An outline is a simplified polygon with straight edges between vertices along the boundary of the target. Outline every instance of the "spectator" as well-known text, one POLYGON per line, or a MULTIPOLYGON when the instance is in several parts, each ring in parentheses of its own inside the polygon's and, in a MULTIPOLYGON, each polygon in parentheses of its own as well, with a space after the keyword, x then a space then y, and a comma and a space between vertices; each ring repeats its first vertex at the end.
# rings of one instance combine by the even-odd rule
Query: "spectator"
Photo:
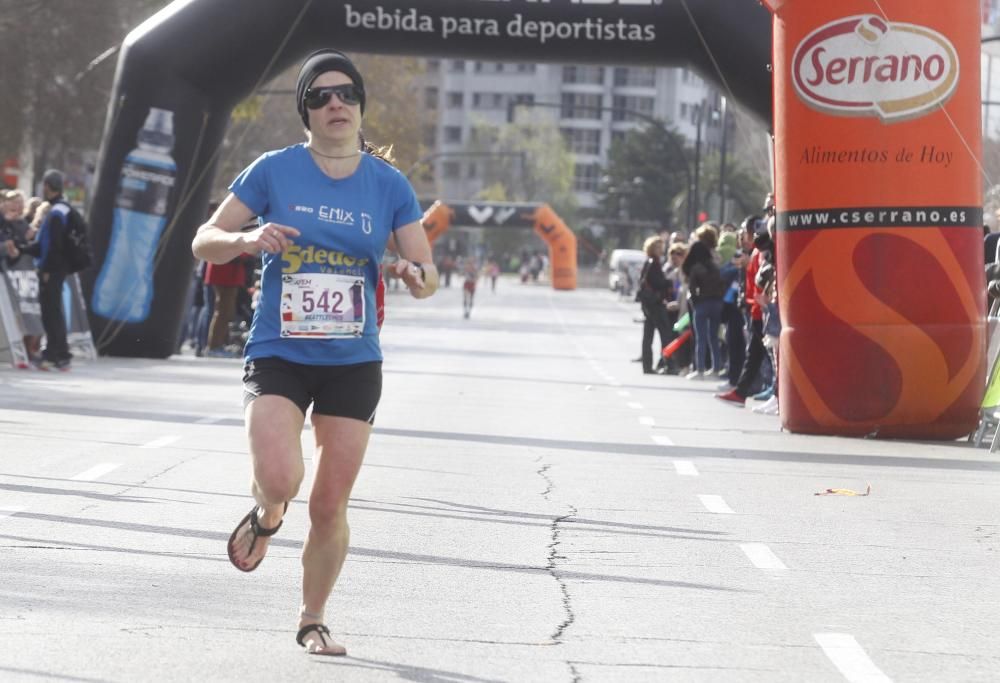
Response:
MULTIPOLYGON (((720 325, 725 287, 718 267, 715 262, 713 252, 706 243, 707 239, 700 236, 692 244, 682 266, 682 271, 686 277, 689 298, 692 304, 695 342, 694 370, 687 375, 687 379, 695 380, 704 378, 706 367, 706 355, 710 348, 713 371, 717 373, 722 369, 722 356, 718 334, 720 325)), ((710 229, 702 235, 715 235, 714 229, 710 229)))
MULTIPOLYGON (((687 254, 688 248, 686 243, 670 243, 667 261, 663 268, 666 279, 670 282, 672 294, 666 305, 669 334, 672 342, 676 336, 672 328, 687 311, 687 292, 683 277, 682 266, 687 254)), ((667 374, 679 374, 682 369, 691 365, 692 343, 686 342, 667 360, 667 374)))
MULTIPOLYGON (((642 369, 644 374, 654 374, 652 347, 654 331, 659 334, 660 344, 660 351, 669 344, 670 338, 666 302, 671 296, 671 285, 664 275, 662 261, 664 246, 663 240, 658 236, 652 236, 645 240, 643 249, 647 257, 640 274, 636 300, 640 302, 644 318, 641 354, 642 369)), ((660 353, 657 358, 663 358, 660 353)))
MULTIPOLYGON (((997 261, 997 249, 1000 244, 1000 225, 997 232, 991 232, 988 225, 983 225, 984 235, 984 256, 985 264, 993 263, 997 261)), ((998 211, 998 222, 1000 222, 1000 211, 998 211)))
MULTIPOLYGON (((742 407, 751 391, 761 369, 766 351, 763 342, 764 337, 762 297, 763 293, 757 284, 757 274, 763 265, 771 260, 773 244, 770 236, 766 230, 756 234, 754 238, 754 250, 751 256, 746 270, 745 289, 745 299, 750 307, 750 336, 745 363, 735 388, 729 391, 715 395, 719 399, 742 407)), ((749 220, 744 225, 749 229, 759 227, 759 223, 749 220)))
MULTIPOLYGON (((214 295, 214 310, 208 330, 208 347, 206 353, 207 357, 236 357, 242 354, 242 349, 231 351, 226 348, 229 340, 229 325, 236 311, 239 290, 245 287, 247 278, 246 265, 247 257, 242 255, 222 264, 207 263, 204 282, 211 287, 214 295)), ((244 228, 256 229, 258 222, 254 221, 244 228)))
MULTIPOLYGON (((22 253, 18 258, 7 258, 5 265, 8 281, 13 288, 22 323, 23 341, 30 365, 23 367, 38 366, 41 361, 41 343, 44 330, 42 324, 41 309, 38 297, 39 283, 33 260, 30 255, 22 253)), ((7 237, 13 241, 14 245, 27 245, 36 233, 24 218, 25 206, 24 194, 19 191, 9 191, 4 196, 4 203, 0 209, 7 237)))
POLYGON ((746 257, 739 248, 737 234, 726 230, 720 237, 720 244, 717 252, 720 262, 720 271, 725 287, 723 299, 722 321, 726 329, 726 363, 727 371, 726 380, 720 389, 729 390, 735 387, 745 360, 745 350, 744 319, 740 302, 740 285, 743 280, 746 257))
POLYGON ((63 288, 68 268, 66 252, 67 233, 71 222, 83 220, 76 210, 71 207, 62 196, 64 177, 59 170, 49 169, 43 176, 43 196, 51 206, 33 241, 20 248, 16 246, 8 246, 8 255, 16 259, 22 252, 34 256, 39 280, 39 297, 43 327, 45 332, 46 344, 39 367, 43 369, 53 368, 66 371, 70 368, 72 356, 68 348, 66 321, 63 306, 63 288))

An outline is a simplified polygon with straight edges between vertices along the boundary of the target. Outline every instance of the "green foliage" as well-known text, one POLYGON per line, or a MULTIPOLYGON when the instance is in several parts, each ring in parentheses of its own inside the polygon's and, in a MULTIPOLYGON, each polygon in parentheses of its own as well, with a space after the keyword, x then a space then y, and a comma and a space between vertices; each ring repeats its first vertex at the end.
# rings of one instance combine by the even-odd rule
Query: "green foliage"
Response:
MULTIPOLYGON (((727 159, 725 183, 728 209, 726 215, 726 220, 738 224, 746 215, 759 214, 768 185, 759 174, 749 171, 741 162, 730 155, 727 159)), ((719 206, 719 187, 721 154, 715 152, 702 159, 699 188, 701 209, 707 212, 714 221, 720 218, 719 206)))
POLYGON ((517 123, 499 127, 483 124, 474 125, 471 141, 466 147, 467 152, 485 155, 481 164, 485 188, 477 198, 499 201, 542 202, 549 204, 571 226, 576 216, 577 206, 573 188, 574 162, 556 125, 549 118, 522 116, 517 123))
POLYGON ((0 102, 0 158, 16 156, 24 150, 31 150, 37 180, 47 165, 63 166, 76 151, 96 149, 100 141, 116 62, 113 50, 136 24, 169 3, 165 0, 136 0, 130 3, 84 2, 77 0, 0 0, 0 89, 3 93, 0 102))
POLYGON ((650 125, 631 132, 611 146, 605 177, 598 191, 599 203, 606 217, 656 223, 664 230, 684 220, 683 211, 678 216, 677 199, 686 193, 688 158, 689 152, 684 152, 684 140, 681 135, 663 126, 650 125))

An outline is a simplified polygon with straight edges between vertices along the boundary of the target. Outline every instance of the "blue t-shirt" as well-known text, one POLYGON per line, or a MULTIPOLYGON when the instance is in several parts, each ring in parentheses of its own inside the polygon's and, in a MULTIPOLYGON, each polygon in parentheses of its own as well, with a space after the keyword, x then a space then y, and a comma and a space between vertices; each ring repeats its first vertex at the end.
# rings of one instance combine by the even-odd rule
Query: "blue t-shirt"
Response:
POLYGON ((241 173, 228 189, 264 221, 296 227, 302 235, 292 238, 294 245, 281 254, 264 253, 260 296, 245 351, 248 360, 272 356, 308 365, 343 365, 382 360, 375 311, 375 293, 386 243, 393 230, 419 220, 423 216, 411 185, 395 167, 365 153, 352 176, 332 180, 316 164, 304 143, 262 155, 241 173), (357 327, 352 334, 341 329, 332 337, 327 322, 335 317, 357 327))

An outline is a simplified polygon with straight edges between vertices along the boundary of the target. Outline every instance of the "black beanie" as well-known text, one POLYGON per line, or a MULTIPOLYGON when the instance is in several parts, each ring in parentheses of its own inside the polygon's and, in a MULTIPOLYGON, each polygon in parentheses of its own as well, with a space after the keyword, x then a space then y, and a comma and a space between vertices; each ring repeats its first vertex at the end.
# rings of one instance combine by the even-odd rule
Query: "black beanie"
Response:
POLYGON ((363 79, 360 73, 348 57, 342 53, 332 49, 324 49, 315 52, 308 56, 301 66, 298 77, 296 89, 296 102, 298 111, 307 129, 309 128, 308 117, 308 112, 304 102, 305 92, 320 74, 330 71, 338 71, 347 75, 358 89, 360 94, 360 108, 363 116, 365 107, 365 96, 363 79))

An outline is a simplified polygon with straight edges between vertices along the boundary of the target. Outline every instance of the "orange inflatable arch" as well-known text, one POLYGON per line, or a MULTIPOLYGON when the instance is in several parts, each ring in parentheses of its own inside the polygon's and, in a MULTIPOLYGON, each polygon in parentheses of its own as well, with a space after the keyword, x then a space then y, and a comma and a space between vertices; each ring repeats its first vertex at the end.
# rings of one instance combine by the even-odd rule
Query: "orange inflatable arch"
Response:
POLYGON ((450 202, 446 204, 438 200, 425 211, 422 221, 431 245, 453 225, 486 227, 532 228, 548 246, 553 288, 559 290, 576 290, 578 269, 576 236, 552 208, 545 204, 533 204, 490 202, 473 203, 469 202, 450 202))

